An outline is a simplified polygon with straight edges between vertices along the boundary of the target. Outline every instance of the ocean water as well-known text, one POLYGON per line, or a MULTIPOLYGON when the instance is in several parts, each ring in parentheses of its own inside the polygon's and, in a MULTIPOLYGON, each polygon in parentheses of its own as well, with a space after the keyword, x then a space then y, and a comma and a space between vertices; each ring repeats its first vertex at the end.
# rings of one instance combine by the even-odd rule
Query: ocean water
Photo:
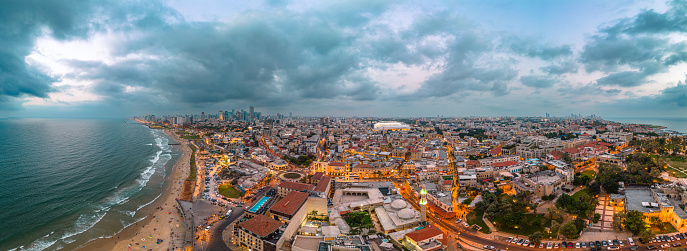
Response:
POLYGON ((168 185, 165 179, 179 155, 178 146, 167 145, 172 140, 161 131, 151 129, 131 121, 120 119, 0 119, 0 250, 72 250, 94 239, 111 236, 128 226, 142 219, 153 209, 147 206, 156 200, 168 185))
POLYGON ((687 133, 687 118, 679 117, 603 117, 604 119, 624 123, 633 123, 644 124, 657 125, 667 127, 666 129, 680 132, 681 133, 687 133))

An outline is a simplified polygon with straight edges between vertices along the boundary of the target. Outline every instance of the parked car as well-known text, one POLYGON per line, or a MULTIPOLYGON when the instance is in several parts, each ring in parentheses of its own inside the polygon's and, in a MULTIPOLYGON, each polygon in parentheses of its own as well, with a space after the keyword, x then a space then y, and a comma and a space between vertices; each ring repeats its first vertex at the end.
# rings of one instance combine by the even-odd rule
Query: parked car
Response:
POLYGON ((601 247, 602 245, 603 244, 599 241, 596 241, 595 244, 596 247, 601 247))
POLYGON ((580 243, 575 243, 575 248, 580 248, 581 247, 580 243))
POLYGON ((589 244, 590 249, 591 248, 595 247, 595 245, 593 241, 590 241, 589 244))
POLYGON ((631 248, 631 250, 637 250, 638 246, 637 245, 633 245, 631 248))
POLYGON ((518 240, 519 241, 515 244, 519 245, 523 245, 522 244, 524 241, 524 239, 522 239, 518 240))
POLYGON ((546 248, 549 249, 551 249, 553 247, 553 243, 549 241, 550 242, 547 242, 546 248))
POLYGON ((607 243, 604 239, 604 241, 602 241, 602 245, 603 247, 607 247, 608 245, 608 241, 607 243))
POLYGON ((538 247, 541 248, 545 247, 544 246, 544 243, 540 243, 538 247))
POLYGON ((557 249, 559 248, 559 244, 560 243, 556 242, 554 243, 554 247, 552 248, 557 249))
POLYGON ((618 242, 620 246, 624 246, 624 244, 622 240, 618 240, 618 242))
POLYGON ((586 248, 587 247, 587 243, 586 242, 582 242, 581 244, 581 248, 586 248))
POLYGON ((658 247, 651 245, 649 246, 647 246, 648 251, 649 250, 655 249, 658 247))
POLYGON ((574 247, 573 242, 569 242, 567 248, 573 248, 574 247))
POLYGON ((506 241, 507 242, 511 242, 513 239, 513 237, 508 237, 506 241))
POLYGON ((617 250, 620 248, 616 246, 610 246, 606 249, 611 250, 617 250))
POLYGON ((512 243, 516 243, 520 240, 517 238, 512 238, 514 239, 510 242, 512 243))
POLYGON ((529 244, 529 240, 525 240, 521 245, 526 246, 530 245, 529 244))

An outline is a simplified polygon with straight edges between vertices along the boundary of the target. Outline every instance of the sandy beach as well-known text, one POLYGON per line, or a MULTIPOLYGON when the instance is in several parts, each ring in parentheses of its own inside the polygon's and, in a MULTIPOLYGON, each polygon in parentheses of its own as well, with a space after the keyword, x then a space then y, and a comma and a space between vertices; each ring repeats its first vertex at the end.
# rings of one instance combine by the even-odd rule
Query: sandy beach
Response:
POLYGON ((145 212, 149 212, 146 218, 133 225, 131 225, 112 237, 96 240, 82 247, 78 250, 180 250, 183 246, 183 239, 185 232, 183 221, 177 209, 178 205, 175 199, 179 198, 182 188, 183 181, 188 177, 190 168, 189 164, 191 152, 188 141, 181 139, 173 132, 165 130, 165 133, 181 144, 183 156, 179 158, 172 171, 172 175, 168 176, 168 185, 166 189, 158 200, 151 204, 145 212), (162 240, 158 245, 158 240, 162 240))

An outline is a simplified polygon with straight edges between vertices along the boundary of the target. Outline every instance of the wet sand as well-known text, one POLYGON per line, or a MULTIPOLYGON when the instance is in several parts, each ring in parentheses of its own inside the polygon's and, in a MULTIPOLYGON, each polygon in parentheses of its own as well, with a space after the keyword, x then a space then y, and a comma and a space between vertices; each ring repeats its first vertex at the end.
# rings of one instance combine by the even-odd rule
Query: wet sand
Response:
POLYGON ((183 239, 185 232, 183 221, 177 210, 178 205, 175 199, 179 199, 182 188, 183 182, 189 175, 191 150, 188 141, 179 138, 175 133, 165 130, 165 133, 181 144, 183 156, 177 160, 172 171, 172 175, 168 176, 167 182, 172 182, 163 193, 159 199, 147 207, 154 208, 146 218, 133 225, 126 228, 110 238, 105 238, 93 241, 80 248, 79 250, 178 250, 183 248, 183 239), (158 239, 163 240, 158 244, 156 243, 158 239))

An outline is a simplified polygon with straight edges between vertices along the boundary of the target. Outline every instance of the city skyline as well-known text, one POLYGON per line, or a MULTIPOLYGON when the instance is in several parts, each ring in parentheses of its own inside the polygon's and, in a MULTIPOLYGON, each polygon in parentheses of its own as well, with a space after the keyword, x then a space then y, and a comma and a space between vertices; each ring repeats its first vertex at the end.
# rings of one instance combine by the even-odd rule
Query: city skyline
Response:
POLYGON ((191 3, 180 1, 128 2, 114 1, 84 2, 8 1, 0 12, 0 40, 5 46, 0 51, 0 117, 125 117, 144 114, 213 114, 235 107, 258 111, 264 115, 293 112, 295 116, 426 117, 443 116, 565 116, 571 114, 608 116, 679 117, 687 116, 687 29, 687 1, 532 1, 526 3, 495 1, 431 1, 422 3, 399 1, 351 1, 329 2, 305 1, 274 1, 239 3, 207 0, 191 3))

